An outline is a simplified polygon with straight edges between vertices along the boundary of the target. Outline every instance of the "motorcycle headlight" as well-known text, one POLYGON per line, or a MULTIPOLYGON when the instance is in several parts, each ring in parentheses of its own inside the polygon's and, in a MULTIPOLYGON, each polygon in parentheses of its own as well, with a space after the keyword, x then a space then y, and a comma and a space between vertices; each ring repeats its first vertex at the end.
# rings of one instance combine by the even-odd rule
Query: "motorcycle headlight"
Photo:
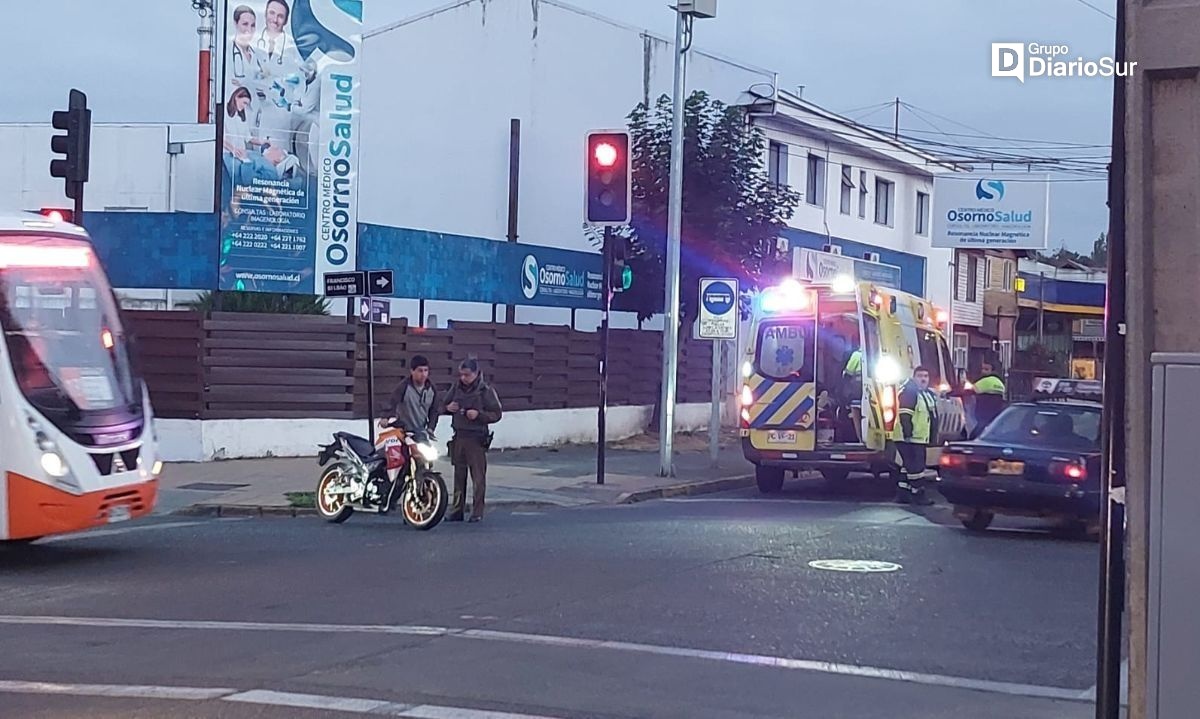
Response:
POLYGON ((432 462, 438 459, 439 453, 437 447, 431 444, 421 443, 417 445, 418 453, 427 461, 432 462))

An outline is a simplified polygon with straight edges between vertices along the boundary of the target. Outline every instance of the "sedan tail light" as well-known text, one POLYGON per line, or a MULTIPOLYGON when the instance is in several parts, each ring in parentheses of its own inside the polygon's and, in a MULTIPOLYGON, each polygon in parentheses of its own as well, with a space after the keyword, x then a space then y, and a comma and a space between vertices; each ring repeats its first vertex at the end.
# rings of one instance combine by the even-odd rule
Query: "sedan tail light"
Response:
POLYGON ((1068 482, 1079 482, 1087 479, 1088 475, 1088 471, 1086 465, 1080 462, 1062 461, 1051 462, 1050 469, 1050 475, 1055 479, 1068 482))
POLYGON ((943 469, 952 470, 960 470, 965 469, 968 463, 968 459, 966 455, 960 454, 942 452, 939 462, 939 466, 943 469))

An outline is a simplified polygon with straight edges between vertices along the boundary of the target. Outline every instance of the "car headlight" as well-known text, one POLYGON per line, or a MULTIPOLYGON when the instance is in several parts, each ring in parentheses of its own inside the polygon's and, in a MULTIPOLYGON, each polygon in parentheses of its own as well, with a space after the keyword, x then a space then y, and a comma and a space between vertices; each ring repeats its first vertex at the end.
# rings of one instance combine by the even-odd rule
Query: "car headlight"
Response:
POLYGON ((41 466, 44 471, 51 476, 57 478, 63 478, 68 474, 69 470, 63 457, 56 450, 44 451, 41 457, 41 466))
POLYGON ((421 443, 417 445, 418 451, 425 460, 431 462, 437 460, 439 456, 439 452, 437 447, 431 444, 421 443))

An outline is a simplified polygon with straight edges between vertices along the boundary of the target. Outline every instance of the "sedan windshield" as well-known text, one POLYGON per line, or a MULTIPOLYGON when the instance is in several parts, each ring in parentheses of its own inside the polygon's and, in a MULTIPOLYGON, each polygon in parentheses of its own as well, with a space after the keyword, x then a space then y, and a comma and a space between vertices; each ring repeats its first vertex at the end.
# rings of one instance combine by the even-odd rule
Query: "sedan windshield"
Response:
POLYGON ((980 436, 982 440, 1003 444, 1022 445, 1081 451, 1099 451, 1100 427, 1100 412, 1098 408, 1067 405, 1014 405, 1005 410, 980 436))

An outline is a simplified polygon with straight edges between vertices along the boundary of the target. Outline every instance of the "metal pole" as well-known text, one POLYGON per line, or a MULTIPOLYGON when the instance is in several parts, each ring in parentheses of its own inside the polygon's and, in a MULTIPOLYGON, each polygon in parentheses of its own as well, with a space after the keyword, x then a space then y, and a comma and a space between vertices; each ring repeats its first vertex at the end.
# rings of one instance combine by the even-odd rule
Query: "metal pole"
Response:
POLYGON ((1039 272, 1039 294, 1038 317, 1038 340, 1039 344, 1044 344, 1044 294, 1045 272, 1039 272))
POLYGON ((606 441, 606 420, 609 336, 609 322, 612 292, 612 265, 611 258, 613 238, 611 228, 606 226, 604 230, 603 259, 603 283, 604 301, 600 337, 600 358, 599 369, 600 373, 598 415, 597 466, 597 485, 605 484, 606 441))
POLYGON ((671 145, 665 303, 664 308, 663 369, 660 420, 660 477, 673 476, 673 440, 680 320, 679 316, 680 294, 680 270, 682 215, 684 106, 688 47, 690 43, 690 18, 677 10, 673 99, 673 119, 671 145))
MULTIPOLYGON (((1125 606, 1125 509, 1123 492, 1125 487, 1126 363, 1124 327, 1126 319, 1126 269, 1125 161, 1126 81, 1118 75, 1114 80, 1112 135, 1112 162, 1109 169, 1109 218, 1104 360, 1103 364, 1102 463, 1101 480, 1103 504, 1101 517, 1096 696, 1096 719, 1119 719, 1120 713, 1121 652, 1125 606)), ((1119 63, 1125 59, 1125 2, 1117 2, 1115 60, 1119 63)))
POLYGON ((368 350, 367 357, 367 396, 369 428, 369 439, 373 445, 375 441, 375 432, 374 383, 373 330, 374 324, 368 316, 367 333, 368 350))
POLYGON ((721 421, 722 348, 725 343, 720 340, 714 340, 712 344, 712 374, 711 397, 711 408, 709 428, 709 435, 710 465, 715 468, 719 466, 719 441, 721 421))
MULTIPOLYGON (((508 211, 507 242, 518 243, 519 217, 520 167, 521 141, 521 120, 513 117, 510 121, 510 139, 508 201, 508 211)), ((515 305, 505 305, 505 324, 515 324, 515 305)))
POLYGON ((75 182, 73 213, 74 222, 79 226, 83 226, 84 222, 84 190, 86 183, 82 182, 75 182))
POLYGON ((898 140, 899 136, 900 111, 901 105, 900 99, 898 96, 895 100, 895 108, 894 131, 894 139, 898 140))

